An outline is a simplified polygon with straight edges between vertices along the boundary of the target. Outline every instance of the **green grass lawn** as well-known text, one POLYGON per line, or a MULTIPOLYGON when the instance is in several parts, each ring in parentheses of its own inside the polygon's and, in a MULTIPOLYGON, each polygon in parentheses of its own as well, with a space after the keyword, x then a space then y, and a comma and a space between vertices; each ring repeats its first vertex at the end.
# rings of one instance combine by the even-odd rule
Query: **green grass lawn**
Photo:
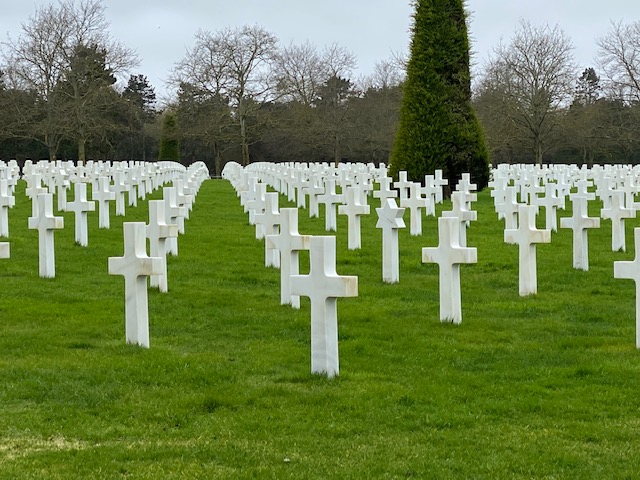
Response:
MULTIPOLYGON (((111 215, 111 230, 98 229, 97 213, 90 215, 89 247, 74 245, 73 215, 64 213, 65 229, 56 233, 56 279, 38 279, 37 232, 26 229, 30 206, 21 181, 10 217, 11 259, 0 260, 0 479, 188 479, 297 478, 301 479, 432 478, 555 478, 579 479, 639 478, 640 461, 640 354, 635 347, 635 287, 632 281, 613 279, 613 261, 633 259, 633 220, 627 224, 627 253, 611 252, 610 221, 589 232, 590 272, 572 269, 571 229, 559 229, 549 245, 538 245, 538 295, 522 298, 518 294, 518 246, 504 244, 502 222, 498 222, 488 190, 478 194, 478 219, 468 231, 468 244, 478 248, 478 264, 462 266, 463 323, 458 326, 439 322, 438 266, 421 264, 421 247, 437 245, 436 218, 423 219, 424 236, 411 238, 408 227, 400 232, 400 284, 388 285, 381 282, 381 231, 375 228, 377 200, 371 199, 372 214, 362 220, 362 250, 347 251, 346 216, 338 216, 338 274, 359 276, 359 297, 338 300, 341 376, 331 380, 310 374, 310 316, 308 299, 303 298, 300 311, 279 304, 279 270, 264 268, 264 249, 229 183, 221 179, 204 182, 179 245, 179 256, 168 259, 169 293, 149 290, 150 350, 124 344, 124 278, 107 274, 107 257, 123 255, 122 218, 111 215)), ((309 219, 306 210, 300 210, 300 233, 324 235, 324 219, 309 219)), ((146 201, 127 209, 127 221, 147 220, 146 201)), ((598 202, 591 202, 591 215, 597 215, 598 202)), ((302 272, 309 255, 303 254, 302 272)))

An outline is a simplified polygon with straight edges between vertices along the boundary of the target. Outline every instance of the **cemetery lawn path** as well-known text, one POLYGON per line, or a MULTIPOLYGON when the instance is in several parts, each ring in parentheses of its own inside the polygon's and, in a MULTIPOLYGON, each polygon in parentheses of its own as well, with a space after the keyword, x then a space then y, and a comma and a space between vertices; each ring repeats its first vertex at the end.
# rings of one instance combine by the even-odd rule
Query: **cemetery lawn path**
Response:
MULTIPOLYGON (((635 219, 627 222, 627 253, 611 252, 611 223, 603 219, 601 229, 589 230, 590 272, 572 269, 571 230, 559 229, 549 245, 538 245, 538 295, 521 298, 518 294, 517 246, 503 244, 503 225, 497 219, 488 190, 478 194, 478 220, 467 230, 468 245, 478 249, 478 264, 461 266, 463 324, 456 326, 438 320, 438 266, 421 264, 421 248, 437 244, 436 218, 423 218, 423 236, 411 237, 408 228, 400 231, 400 284, 388 285, 381 282, 381 231, 375 228, 377 200, 370 198, 371 215, 362 218, 362 250, 347 251, 346 216, 337 216, 337 273, 359 276, 359 297, 338 300, 340 376, 331 380, 310 374, 309 300, 303 297, 300 311, 279 304, 279 270, 264 267, 264 252, 229 182, 211 179, 203 184, 179 244, 179 256, 168 258, 169 293, 149 289, 150 350, 124 344, 124 279, 107 274, 107 258, 122 255, 122 221, 147 221, 147 201, 128 208, 126 218, 111 215, 111 229, 98 229, 97 214, 89 214, 89 246, 75 246, 72 214, 63 213, 66 228, 55 233, 56 279, 38 278, 37 233, 26 228, 30 209, 21 180, 10 216, 11 259, 0 260, 2 334, 0 340, 0 479, 427 479, 576 479, 637 478, 640 468, 640 354, 635 347, 635 288, 632 281, 613 279, 613 261, 632 259, 635 219)), ((312 219, 301 209, 299 231, 303 234, 324 235, 324 218, 312 219)), ((600 204, 591 201, 590 216, 598 216, 600 204)), ((301 273, 308 271, 308 254, 302 254, 301 273)), ((146 200, 161 198, 158 190, 146 200)), ((447 200, 438 213, 451 207, 447 200)))

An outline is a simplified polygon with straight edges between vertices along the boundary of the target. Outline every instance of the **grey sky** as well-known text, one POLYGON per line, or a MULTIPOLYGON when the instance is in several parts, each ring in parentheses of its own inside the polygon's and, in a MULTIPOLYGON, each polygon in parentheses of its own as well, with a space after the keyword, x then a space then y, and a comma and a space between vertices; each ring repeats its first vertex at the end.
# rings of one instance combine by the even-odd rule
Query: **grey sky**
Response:
MULTIPOLYGON (((358 70, 354 76, 370 74, 376 61, 389 58, 393 52, 407 52, 410 38, 411 17, 413 10, 410 0, 244 0, 231 2, 227 0, 104 0, 107 18, 111 25, 112 36, 137 52, 141 62, 133 73, 145 74, 158 93, 165 91, 164 81, 175 62, 182 58, 186 48, 192 46, 194 35, 198 29, 214 31, 229 27, 258 24, 275 34, 282 44, 311 42, 321 48, 336 41, 357 56, 358 70)), ((574 42, 576 60, 580 68, 593 65, 597 51, 595 39, 607 33, 611 20, 628 22, 640 20, 640 2, 628 0, 608 0, 604 2, 588 0, 539 0, 535 1, 467 0, 467 7, 471 14, 470 32, 476 62, 479 67, 502 37, 507 42, 522 17, 535 24, 559 25, 574 42)), ((14 37, 20 33, 20 23, 28 21, 37 5, 51 3, 43 0, 22 1, 0 0, 0 39, 5 40, 7 32, 14 37)))

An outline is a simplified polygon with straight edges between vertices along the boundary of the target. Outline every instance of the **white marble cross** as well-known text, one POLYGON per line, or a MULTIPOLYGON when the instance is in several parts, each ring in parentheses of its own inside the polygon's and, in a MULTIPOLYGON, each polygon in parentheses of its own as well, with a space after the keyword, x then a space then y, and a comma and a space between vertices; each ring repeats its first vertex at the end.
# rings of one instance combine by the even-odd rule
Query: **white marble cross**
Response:
POLYGON ((166 261, 166 239, 178 237, 178 228, 176 224, 166 224, 165 203, 163 200, 151 200, 148 202, 149 214, 149 222, 146 228, 146 236, 149 240, 149 251, 151 257, 158 257, 162 259, 161 266, 162 273, 151 275, 150 280, 151 287, 158 287, 160 292, 168 292, 167 266, 166 261))
POLYGON ((439 267, 440 321, 445 322, 452 322, 459 325, 462 320, 460 280, 460 264, 477 263, 477 249, 459 245, 459 235, 460 224, 459 219, 452 217, 440 217, 438 221, 438 228, 439 242, 438 247, 428 247, 422 249, 422 263, 437 263, 439 267))
MULTIPOLYGON (((255 191, 248 197, 244 206, 246 211, 249 215, 249 225, 255 225, 255 214, 260 213, 264 211, 264 196, 266 192, 267 186, 265 183, 260 182, 255 184, 255 191)), ((185 205, 187 207, 186 211, 188 214, 188 206, 185 201, 180 201, 180 189, 176 185, 176 193, 179 204, 185 205)), ((258 239, 262 238, 258 232, 259 228, 256 228, 256 238, 258 239)), ((180 183, 177 181, 173 183, 180 183)))
POLYGON ((40 174, 33 174, 25 190, 26 195, 31 199, 32 203, 32 217, 38 217, 38 206, 39 208, 38 195, 48 193, 48 189, 42 186, 40 174))
POLYGON ((398 181, 393 183, 393 185, 399 192, 399 199, 401 206, 403 202, 408 196, 409 194, 409 187, 412 182, 408 181, 407 174, 406 170, 398 172, 399 177, 398 181))
POLYGON ((443 191, 443 187, 449 184, 448 179, 443 178, 443 172, 440 168, 434 171, 434 184, 440 189, 436 192, 435 199, 437 203, 442 203, 444 198, 443 191))
POLYGON ((624 192, 620 190, 615 190, 611 192, 611 202, 609 208, 603 208, 601 211, 601 218, 606 219, 611 219, 612 231, 612 251, 626 251, 625 228, 625 218, 634 218, 636 214, 635 210, 629 208, 625 208, 624 203, 624 192))
POLYGON ((496 210, 500 217, 500 213, 505 220, 505 229, 516 229, 518 225, 518 213, 520 205, 517 200, 517 186, 507 186, 505 189, 505 199, 503 203, 496 205, 496 210))
POLYGON ((132 207, 136 207, 138 195, 137 196, 138 174, 135 168, 129 168, 128 175, 126 180, 128 205, 132 207))
POLYGON ((380 177, 377 181, 379 184, 379 189, 374 191, 373 194, 374 198, 379 198, 382 206, 386 203, 386 199, 391 198, 398 198, 398 192, 391 187, 392 179, 389 177, 383 176, 385 177, 380 177))
POLYGON ((87 212, 95 211, 95 201, 88 201, 86 197, 86 183, 76 182, 78 183, 74 183, 74 201, 70 202, 67 202, 66 211, 75 213, 75 242, 82 246, 88 246, 88 235, 87 212))
POLYGON ((308 209, 310 218, 319 218, 319 210, 318 199, 319 195, 323 194, 325 190, 323 185, 323 181, 319 175, 315 175, 311 177, 309 185, 305 187, 304 191, 309 198, 309 202, 308 209))
POLYGON ((124 236, 124 255, 120 257, 109 257, 108 262, 108 272, 112 275, 123 275, 125 280, 125 321, 126 339, 127 343, 135 344, 149 348, 148 295, 147 288, 147 276, 162 274, 162 259, 157 257, 148 257, 146 251, 146 236, 145 232, 146 226, 144 222, 124 222, 123 226, 124 236))
POLYGON ((518 229, 508 229, 504 231, 504 239, 505 243, 519 244, 519 292, 520 296, 525 296, 537 293, 537 276, 536 243, 551 243, 551 230, 540 230, 536 228, 537 206, 520 205, 519 210, 518 229))
POLYGON ((468 226, 468 222, 477 220, 477 212, 468 209, 469 202, 464 199, 470 196, 475 199, 478 196, 476 194, 466 193, 462 191, 455 191, 451 193, 452 207, 452 211, 443 211, 442 216, 446 218, 455 218, 460 222, 459 236, 459 244, 462 248, 467 246, 467 240, 466 231, 468 226))
POLYGON ((428 207, 428 199, 422 197, 422 190, 420 184, 415 182, 410 182, 408 186, 409 193, 407 197, 403 199, 401 198, 400 203, 401 207, 409 208, 410 214, 410 234, 413 236, 417 236, 422 234, 422 209, 428 207))
POLYGON ((325 192, 318 196, 318 202, 325 205, 325 231, 336 231, 337 227, 336 209, 336 205, 341 204, 343 200, 343 194, 337 194, 335 188, 335 179, 325 179, 325 192))
POLYGON ((306 188, 309 186, 310 182, 306 177, 307 173, 301 170, 295 171, 295 178, 293 184, 295 188, 296 192, 296 204, 298 208, 306 208, 306 188))
POLYGON ((8 179, 0 179, 0 236, 5 237, 9 237, 8 209, 15 207, 15 198, 8 188, 8 179))
POLYGON ((535 205, 544 207, 545 211, 546 229, 557 232, 557 208, 564 206, 564 200, 557 196, 557 184, 549 182, 545 184, 545 197, 536 197, 535 205))
POLYGON ((387 198, 381 207, 376 209, 378 220, 376 227, 382 229, 382 278, 384 283, 399 283, 399 252, 398 229, 406 227, 403 218, 405 208, 399 208, 393 198, 387 198))
POLYGON ((67 195, 67 191, 70 185, 68 178, 68 174, 62 169, 58 174, 56 184, 57 202, 59 211, 66 211, 67 195))
MULTIPOLYGON (((256 213, 255 218, 256 228, 260 227, 263 233, 263 237, 267 235, 277 235, 279 231, 280 220, 279 203, 279 195, 275 192, 267 192, 265 195, 265 208, 263 213, 256 213)), ((270 249, 267 241, 265 241, 265 267, 271 267, 280 268, 280 257, 277 250, 270 249)))
POLYGON ((37 229, 39 234, 39 276, 43 278, 51 278, 55 277, 55 257, 54 234, 54 229, 61 229, 65 226, 63 217, 57 217, 53 216, 53 199, 52 194, 45 193, 37 195, 38 208, 37 206, 38 216, 28 217, 28 229, 37 229))
POLYGON ((276 235, 266 235, 267 249, 274 249, 278 251, 280 256, 281 284, 281 305, 289 304, 294 308, 300 308, 300 296, 292 294, 292 276, 299 274, 299 251, 309 250, 310 236, 298 234, 298 208, 284 208, 280 210, 280 232, 276 235))
POLYGON ((338 214, 346 215, 348 218, 348 249, 355 250, 361 248, 361 239, 360 216, 370 214, 370 206, 362 203, 363 196, 366 199, 361 193, 362 191, 360 185, 346 186, 346 203, 338 206, 338 214))
POLYGON ((640 228, 634 228, 635 259, 631 261, 618 261, 614 262, 614 278, 621 279, 630 279, 634 280, 636 287, 636 348, 640 350, 640 228))
POLYGON ((588 201, 586 197, 580 196, 574 196, 572 200, 572 217, 561 218, 560 225, 563 228, 571 228, 573 231, 573 268, 588 271, 589 267, 588 242, 588 228, 599 228, 600 224, 600 218, 592 217, 588 217, 588 201))
POLYGON ((110 186, 111 191, 115 194, 115 216, 125 216, 125 193, 128 189, 125 179, 125 174, 122 170, 117 170, 114 175, 114 184, 110 186))
POLYGON ((442 198, 442 186, 436 184, 434 175, 425 175, 424 187, 422 188, 422 192, 425 196, 428 201, 426 209, 426 214, 429 216, 436 216, 436 210, 435 206, 437 202, 436 198, 442 198))
POLYGON ((334 236, 313 236, 310 240, 310 271, 308 275, 292 275, 292 294, 310 297, 311 309, 311 373, 325 374, 331 378, 339 374, 337 306, 337 298, 346 297, 354 297, 358 295, 358 276, 339 276, 336 272, 336 242, 334 236))
MULTIPOLYGON (((175 187, 163 187, 163 199, 165 203, 166 224, 177 224, 179 233, 184 233, 184 219, 185 221, 187 206, 177 204, 177 196, 175 187)), ((166 242, 167 253, 174 256, 178 256, 178 241, 177 237, 169 237, 166 242)))
POLYGON ((98 206, 99 228, 106 229, 110 229, 110 202, 115 200, 115 193, 110 190, 110 181, 108 177, 100 176, 97 180, 97 189, 92 190, 92 200, 97 201, 98 206))

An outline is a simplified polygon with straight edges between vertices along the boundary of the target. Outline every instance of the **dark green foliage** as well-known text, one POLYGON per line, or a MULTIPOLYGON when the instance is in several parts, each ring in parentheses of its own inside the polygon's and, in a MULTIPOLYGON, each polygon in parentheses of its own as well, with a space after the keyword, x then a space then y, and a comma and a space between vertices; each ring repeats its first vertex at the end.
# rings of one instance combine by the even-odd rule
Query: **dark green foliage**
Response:
POLYGON ((466 27, 466 17, 462 0, 421 0, 416 3, 411 51, 400 114, 400 122, 391 157, 391 175, 406 169, 409 178, 420 182, 425 176, 440 168, 453 186, 463 172, 470 172, 473 180, 481 190, 488 183, 488 153, 481 128, 471 104, 469 61, 469 46, 466 27))
POLYGON ((176 116, 173 112, 169 111, 164 114, 162 129, 162 135, 160 145, 159 156, 158 160, 163 161, 180 161, 179 144, 179 136, 176 116))

